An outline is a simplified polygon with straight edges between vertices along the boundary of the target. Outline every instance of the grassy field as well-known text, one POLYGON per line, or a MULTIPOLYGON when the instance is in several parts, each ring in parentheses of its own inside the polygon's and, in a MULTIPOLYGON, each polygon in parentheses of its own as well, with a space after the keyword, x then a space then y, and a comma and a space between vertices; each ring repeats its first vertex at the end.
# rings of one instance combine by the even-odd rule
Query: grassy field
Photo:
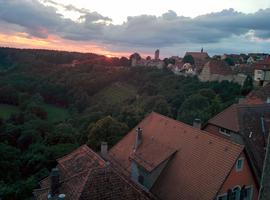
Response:
POLYGON ((19 112, 19 110, 17 106, 2 104, 0 104, 0 117, 6 119, 13 113, 15 113, 19 112))
POLYGON ((133 97, 136 95, 136 91, 134 87, 130 85, 121 83, 115 83, 110 86, 104 89, 97 94, 94 98, 96 102, 97 102, 101 101, 112 105, 121 103, 122 102, 129 98, 133 97))
MULTIPOLYGON (((55 122, 65 120, 68 116, 69 115, 67 109, 61 108, 53 105, 47 104, 46 104, 43 106, 46 111, 48 114, 48 120, 52 122, 55 122)), ((0 104, 0 117, 7 119, 12 113, 16 113, 19 112, 19 108, 16 106, 9 105, 5 104, 0 104)))

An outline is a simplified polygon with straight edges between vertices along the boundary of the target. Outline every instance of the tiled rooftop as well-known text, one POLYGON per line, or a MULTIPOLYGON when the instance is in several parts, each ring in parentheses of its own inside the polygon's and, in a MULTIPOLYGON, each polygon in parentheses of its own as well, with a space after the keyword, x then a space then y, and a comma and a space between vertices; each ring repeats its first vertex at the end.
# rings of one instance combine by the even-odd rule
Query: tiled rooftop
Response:
POLYGON ((160 198, 165 200, 188 199, 213 199, 226 178, 239 155, 243 150, 243 146, 234 143, 226 139, 215 136, 180 122, 161 115, 156 113, 151 113, 131 131, 117 144, 109 152, 111 158, 118 164, 125 169, 130 172, 131 160, 133 157, 133 148, 135 140, 136 127, 142 128, 142 143, 138 148, 137 152, 142 152, 144 158, 149 166, 155 166, 159 163, 167 159, 171 154, 172 157, 150 191, 151 191, 160 198), (160 148, 152 147, 146 144, 151 144, 152 139, 160 148))

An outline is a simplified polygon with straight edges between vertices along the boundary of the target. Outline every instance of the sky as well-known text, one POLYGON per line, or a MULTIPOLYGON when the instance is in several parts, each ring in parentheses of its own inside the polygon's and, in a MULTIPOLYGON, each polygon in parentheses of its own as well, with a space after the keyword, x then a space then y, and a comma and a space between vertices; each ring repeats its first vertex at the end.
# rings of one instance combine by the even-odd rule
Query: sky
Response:
POLYGON ((0 0, 0 46, 26 48, 34 48, 51 49, 97 53, 106 55, 127 56, 134 52, 138 52, 144 56, 148 55, 152 56, 155 50, 160 49, 162 57, 175 56, 183 56, 186 51, 199 51, 202 47, 211 55, 228 53, 269 52, 270 42, 270 0, 165 0, 138 0, 134 1, 126 0, 23 0, 0 0))

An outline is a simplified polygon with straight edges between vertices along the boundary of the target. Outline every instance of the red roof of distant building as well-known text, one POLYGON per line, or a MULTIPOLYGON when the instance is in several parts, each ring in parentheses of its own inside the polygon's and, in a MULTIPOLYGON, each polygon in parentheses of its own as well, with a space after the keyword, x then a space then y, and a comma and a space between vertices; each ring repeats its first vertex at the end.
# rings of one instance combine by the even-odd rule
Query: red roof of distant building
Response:
POLYGON ((265 69, 270 70, 270 56, 268 56, 265 60, 257 62, 255 65, 255 69, 265 69))
MULTIPOLYGON (((161 115, 156 113, 152 113, 136 126, 142 128, 142 142, 137 151, 143 154, 143 161, 147 162, 146 167, 150 166, 150 170, 166 160, 170 158, 169 162, 151 189, 151 191, 161 199, 167 200, 186 199, 214 199, 241 152, 243 151, 243 146, 235 144, 226 139, 218 137, 180 122, 161 115), (156 144, 160 148, 152 147, 156 144)), ((110 150, 109 154, 113 161, 128 171, 131 170, 131 159, 133 159, 133 148, 135 140, 135 128, 110 150)))
POLYGON ((190 55, 195 59, 205 60, 205 59, 209 58, 209 56, 207 52, 186 52, 185 56, 190 55))
POLYGON ((233 71, 229 65, 228 67, 228 64, 222 60, 212 60, 208 62, 205 65, 205 67, 209 67, 210 71, 210 74, 215 74, 227 76, 225 75, 232 75, 233 73, 233 71))
POLYGON ((257 89, 252 90, 246 97, 244 101, 245 104, 262 104, 267 102, 267 98, 270 98, 270 83, 268 83, 268 84, 264 86, 257 89))

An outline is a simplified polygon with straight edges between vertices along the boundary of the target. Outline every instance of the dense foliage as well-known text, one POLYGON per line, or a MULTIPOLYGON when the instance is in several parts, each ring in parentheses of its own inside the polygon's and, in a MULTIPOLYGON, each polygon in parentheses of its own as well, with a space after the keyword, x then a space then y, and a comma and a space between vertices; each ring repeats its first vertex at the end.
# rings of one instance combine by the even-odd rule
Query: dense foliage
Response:
POLYGON ((129 63, 127 59, 109 58, 92 54, 85 54, 38 50, 22 50, 1 48, 0 53, 0 105, 12 105, 18 108, 17 112, 6 117, 0 118, 0 171, 5 173, 0 173, 0 194, 2 199, 26 199, 30 197, 32 190, 38 186, 38 181, 47 176, 50 169, 56 164, 55 159, 64 155, 80 145, 86 143, 97 152, 101 141, 107 141, 112 146, 150 112, 154 111, 182 121, 191 124, 194 118, 201 118, 204 122, 215 114, 236 101, 241 92, 241 86, 225 81, 220 83, 216 82, 201 83, 196 77, 188 77, 176 76, 166 69, 128 67, 129 63), (68 114, 65 118, 51 120, 46 109, 50 103, 66 109, 68 114), (74 60, 81 61, 74 66, 74 60))

